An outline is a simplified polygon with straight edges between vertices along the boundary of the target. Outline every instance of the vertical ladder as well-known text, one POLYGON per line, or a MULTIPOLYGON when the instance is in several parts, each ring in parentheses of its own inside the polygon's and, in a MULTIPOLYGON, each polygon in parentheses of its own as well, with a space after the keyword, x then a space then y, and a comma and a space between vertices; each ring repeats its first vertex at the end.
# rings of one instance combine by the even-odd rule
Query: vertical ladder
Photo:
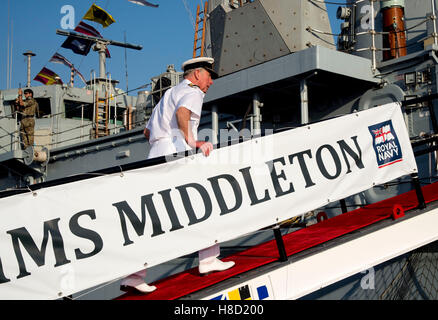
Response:
POLYGON ((193 58, 200 57, 204 56, 205 37, 206 25, 207 11, 208 5, 208 1, 206 1, 204 5, 204 7, 203 11, 200 11, 200 5, 197 6, 196 20, 195 29, 194 43, 193 52, 193 58), (199 33, 202 32, 201 34, 199 33))
POLYGON ((107 136, 109 133, 108 127, 109 119, 109 101, 108 90, 105 90, 105 98, 99 97, 99 93, 96 89, 96 93, 95 120, 95 139, 103 136, 107 136))

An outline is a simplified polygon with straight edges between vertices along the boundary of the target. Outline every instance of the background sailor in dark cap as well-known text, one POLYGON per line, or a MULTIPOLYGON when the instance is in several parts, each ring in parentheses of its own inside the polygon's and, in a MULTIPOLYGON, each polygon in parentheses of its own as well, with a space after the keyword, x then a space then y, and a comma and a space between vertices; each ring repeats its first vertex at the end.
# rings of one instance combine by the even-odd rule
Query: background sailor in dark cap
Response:
MULTIPOLYGON (((147 159, 198 148, 206 157, 213 151, 213 145, 209 142, 197 140, 197 131, 200 121, 204 95, 217 77, 213 67, 214 59, 209 57, 199 57, 188 60, 183 63, 184 79, 180 84, 167 90, 162 98, 154 109, 143 133, 152 145, 147 159)), ((218 244, 199 251, 199 274, 205 274, 215 271, 221 271, 231 268, 235 263, 231 261, 225 262, 218 259, 220 248, 218 244)), ((122 290, 133 288, 144 293, 153 291, 157 287, 147 285, 144 281, 146 270, 142 270, 129 276, 121 282, 122 290)))
POLYGON ((37 101, 33 97, 33 91, 30 89, 24 89, 25 100, 22 99, 23 92, 21 88, 18 91, 18 97, 16 101, 17 110, 21 115, 20 128, 21 142, 23 146, 23 150, 30 146, 33 146, 34 142, 34 138, 35 116, 38 114, 39 108, 37 101))

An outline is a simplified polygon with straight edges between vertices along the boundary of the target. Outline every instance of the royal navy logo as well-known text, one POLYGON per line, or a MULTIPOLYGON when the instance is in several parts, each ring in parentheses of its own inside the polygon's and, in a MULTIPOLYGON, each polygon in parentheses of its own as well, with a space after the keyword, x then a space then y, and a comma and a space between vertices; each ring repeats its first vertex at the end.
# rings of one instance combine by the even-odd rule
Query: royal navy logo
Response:
POLYGON ((373 139, 373 147, 375 151, 378 165, 379 169, 380 168, 399 162, 403 160, 402 156, 402 152, 398 138, 396 133, 393 127, 391 119, 369 127, 369 131, 373 139))

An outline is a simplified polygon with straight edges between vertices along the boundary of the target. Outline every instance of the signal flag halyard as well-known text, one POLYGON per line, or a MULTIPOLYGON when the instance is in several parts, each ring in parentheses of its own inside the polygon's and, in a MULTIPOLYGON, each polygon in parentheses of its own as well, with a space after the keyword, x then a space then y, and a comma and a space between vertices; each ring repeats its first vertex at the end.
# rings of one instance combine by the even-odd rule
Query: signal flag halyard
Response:
POLYGON ((82 81, 86 84, 86 81, 83 75, 75 68, 74 67, 72 63, 63 56, 57 52, 56 52, 49 61, 55 63, 60 63, 65 65, 72 69, 78 75, 82 81))
POLYGON ((65 65, 71 68, 74 65, 69 61, 66 58, 60 54, 56 52, 49 61, 55 63, 60 63, 65 65))
MULTIPOLYGON (((68 36, 64 43, 60 46, 64 48, 71 49, 74 53, 82 55, 87 55, 91 49, 93 42, 92 40, 81 39, 73 36, 68 36)), ((78 25, 74 30, 76 32, 90 36, 96 37, 98 38, 102 38, 102 36, 96 29, 82 21, 78 25)), ((108 49, 106 49, 106 57, 111 59, 111 56, 108 49)))
MULTIPOLYGON (((87 35, 99 38, 103 38, 102 36, 96 29, 82 21, 80 21, 78 25, 74 30, 74 31, 87 35)), ((108 49, 106 49, 106 56, 107 58, 111 58, 111 56, 108 49)))

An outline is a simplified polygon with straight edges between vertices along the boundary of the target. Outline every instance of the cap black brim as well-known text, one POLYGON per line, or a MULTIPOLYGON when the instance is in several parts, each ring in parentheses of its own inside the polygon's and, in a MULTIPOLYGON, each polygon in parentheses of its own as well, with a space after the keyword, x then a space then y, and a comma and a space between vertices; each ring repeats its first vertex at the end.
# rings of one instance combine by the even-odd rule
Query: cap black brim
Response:
POLYGON ((185 66, 183 71, 186 71, 191 69, 195 69, 200 67, 205 69, 206 70, 211 74, 211 78, 213 79, 217 79, 218 77, 218 75, 214 69, 213 69, 211 64, 203 61, 199 62, 198 62, 188 65, 185 66))
POLYGON ((210 74, 212 79, 217 79, 218 77, 218 75, 213 69, 204 67, 204 69, 206 69, 210 74))

